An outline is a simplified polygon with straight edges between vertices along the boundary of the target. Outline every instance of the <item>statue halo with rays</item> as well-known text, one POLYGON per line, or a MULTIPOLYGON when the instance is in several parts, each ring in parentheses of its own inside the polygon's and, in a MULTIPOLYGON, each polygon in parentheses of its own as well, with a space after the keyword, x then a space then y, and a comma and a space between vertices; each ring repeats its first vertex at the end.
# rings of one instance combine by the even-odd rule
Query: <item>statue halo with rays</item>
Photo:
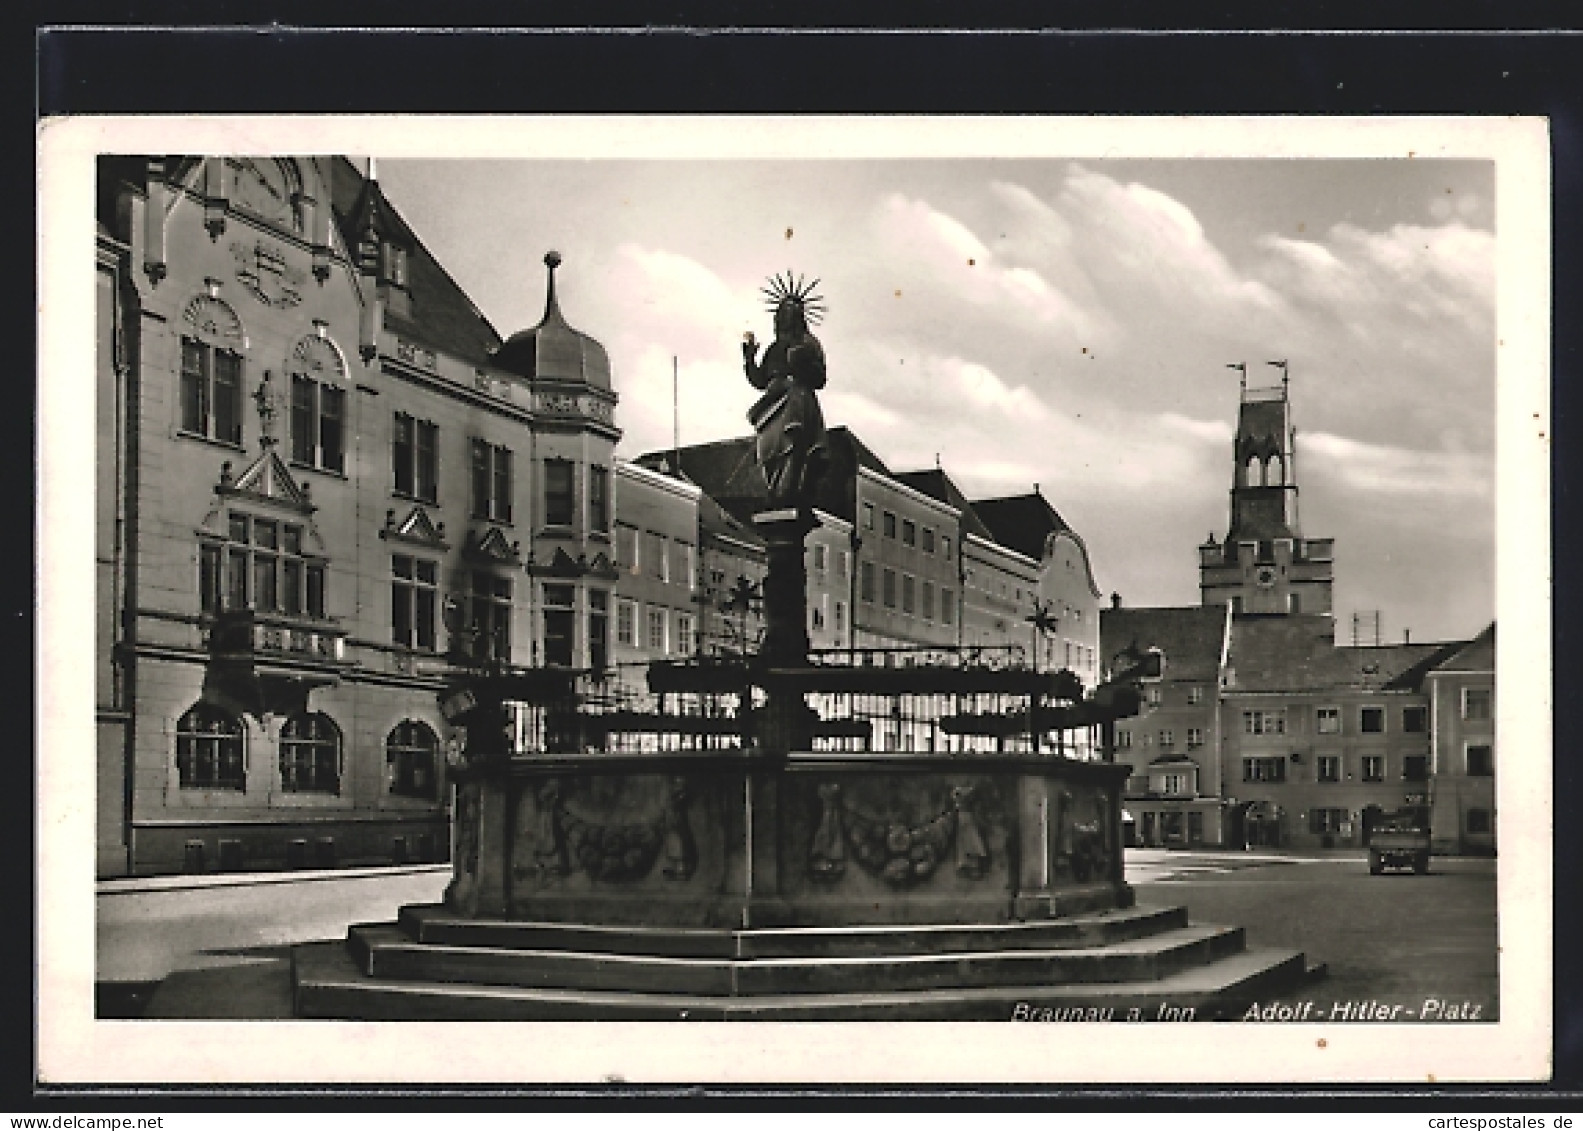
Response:
POLYGON ((760 288, 765 297, 766 306, 772 313, 788 300, 801 310, 806 321, 812 325, 818 324, 822 319, 826 309, 823 297, 815 292, 820 280, 805 281, 805 277, 787 270, 784 275, 772 275, 765 286, 760 288))

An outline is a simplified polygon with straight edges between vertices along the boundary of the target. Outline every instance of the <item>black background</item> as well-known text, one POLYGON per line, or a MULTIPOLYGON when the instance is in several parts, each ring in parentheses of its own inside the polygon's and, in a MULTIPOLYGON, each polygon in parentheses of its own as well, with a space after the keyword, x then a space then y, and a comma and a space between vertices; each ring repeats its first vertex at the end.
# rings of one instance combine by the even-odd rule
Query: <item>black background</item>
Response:
MULTIPOLYGON (((1192 30, 1159 22, 1180 7, 1126 2, 1050 4, 1039 14, 1066 30, 1033 30, 1024 12, 992 4, 883 6, 859 24, 840 7, 764 3, 749 9, 760 30, 722 28, 721 11, 678 5, 570 7, 536 27, 492 28, 506 4, 248 5, 215 1, 139 11, 128 5, 54 3, 47 17, 62 24, 30 23, 32 53, 0 77, 19 91, 31 63, 34 121, 51 115, 160 113, 830 113, 1314 115, 1510 114, 1546 116, 1552 130, 1554 275, 1553 448, 1555 720, 1555 1082, 1548 1087, 1448 1088, 1413 1093, 1295 1089, 1290 1100, 1269 1092, 1021 1089, 962 1094, 843 1090, 780 1095, 723 1089, 637 1092, 616 1087, 571 1094, 517 1089, 511 1106, 650 1107, 684 1096, 701 1106, 1024 1107, 1058 1099, 1062 1108, 1276 1109, 1290 1105, 1458 1112, 1579 1111, 1583 1090, 1583 851, 1575 641, 1579 597, 1572 584, 1579 457, 1567 444, 1576 413, 1579 340, 1578 234, 1583 197, 1583 38, 1559 29, 1568 9, 1510 4, 1371 5, 1222 3, 1196 6, 1192 30), (1431 12, 1442 31, 1412 30, 1404 20, 1431 12), (427 27, 439 13, 472 29, 427 27), (209 28, 147 27, 151 18, 209 28)), ((134 1095, 79 1089, 41 1091, 19 1055, 34 1003, 18 931, 5 957, 12 1039, 0 1108, 19 1114, 291 1108, 495 1106, 508 1098, 497 1092, 361 1095, 286 1090, 244 1099, 236 1090, 134 1095)), ((29 854, 30 797, 12 797, 10 860, 29 854)), ((9 623, 37 628, 16 584, 5 608, 9 623)), ((1544 757, 1547 752, 1510 749, 1502 758, 1544 757)), ((22 445, 6 446, 20 476, 22 445)))

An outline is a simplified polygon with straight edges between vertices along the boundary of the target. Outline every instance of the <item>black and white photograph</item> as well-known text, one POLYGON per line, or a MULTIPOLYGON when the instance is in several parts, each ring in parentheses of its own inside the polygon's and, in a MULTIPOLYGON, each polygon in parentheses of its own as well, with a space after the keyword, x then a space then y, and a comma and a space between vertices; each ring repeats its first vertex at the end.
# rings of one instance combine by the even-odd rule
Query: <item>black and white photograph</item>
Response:
POLYGON ((47 633, 40 758, 40 1073, 53 1081, 601 1081, 1413 1082, 1544 1079, 1551 1031, 1548 138, 1540 119, 549 118, 74 119, 42 127, 41 597, 47 633), (413 1063, 415 1040, 455 1053, 413 1063))

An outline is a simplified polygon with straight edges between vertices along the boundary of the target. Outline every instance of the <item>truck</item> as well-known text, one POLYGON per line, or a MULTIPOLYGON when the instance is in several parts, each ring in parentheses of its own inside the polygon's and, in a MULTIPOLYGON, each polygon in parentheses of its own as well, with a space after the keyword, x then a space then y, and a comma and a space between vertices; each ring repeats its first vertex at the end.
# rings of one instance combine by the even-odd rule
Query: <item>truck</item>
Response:
POLYGON ((1369 862, 1370 874, 1379 876, 1387 867, 1402 868, 1411 867, 1416 874, 1425 874, 1429 871, 1430 835, 1427 819, 1420 808, 1409 808, 1386 813, 1375 823, 1369 841, 1369 862))

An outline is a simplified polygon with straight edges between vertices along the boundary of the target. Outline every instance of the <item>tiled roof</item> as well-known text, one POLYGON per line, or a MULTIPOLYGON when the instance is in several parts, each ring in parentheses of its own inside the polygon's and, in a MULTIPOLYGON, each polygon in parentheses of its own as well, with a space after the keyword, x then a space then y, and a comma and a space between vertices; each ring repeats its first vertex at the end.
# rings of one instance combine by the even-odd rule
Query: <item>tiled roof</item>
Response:
POLYGON ((1457 649, 1434 666, 1432 670, 1436 672, 1484 672, 1493 671, 1495 667, 1495 625, 1493 622, 1473 640, 1460 645, 1457 649))
POLYGON ((991 530, 996 541, 1036 560, 1043 558, 1048 535, 1071 529, 1038 490, 1027 494, 977 500, 972 503, 972 508, 987 527, 991 530))
POLYGON ((395 333, 481 367, 491 365, 491 352, 502 343, 499 335, 466 294, 437 261, 380 190, 343 156, 331 160, 331 194, 335 215, 347 246, 355 257, 361 229, 371 210, 375 227, 408 247, 408 286, 411 299, 409 316, 402 317, 386 309, 386 327, 395 333))
POLYGON ((1234 621, 1229 667, 1234 674, 1233 691, 1384 690, 1418 690, 1426 671, 1462 646, 1461 642, 1362 646, 1336 646, 1333 642, 1333 622, 1321 615, 1242 617, 1234 621))
POLYGON ((942 469, 933 468, 916 471, 899 473, 893 476, 896 480, 960 511, 962 529, 994 542, 995 536, 985 524, 957 485, 942 469))
POLYGON ((1129 650, 1141 658, 1152 648, 1159 648, 1165 659, 1165 677, 1174 680, 1213 680, 1217 678, 1226 609, 1218 606, 1186 606, 1182 607, 1105 608, 1100 611, 1101 654, 1107 664, 1113 662, 1117 655, 1129 650))

